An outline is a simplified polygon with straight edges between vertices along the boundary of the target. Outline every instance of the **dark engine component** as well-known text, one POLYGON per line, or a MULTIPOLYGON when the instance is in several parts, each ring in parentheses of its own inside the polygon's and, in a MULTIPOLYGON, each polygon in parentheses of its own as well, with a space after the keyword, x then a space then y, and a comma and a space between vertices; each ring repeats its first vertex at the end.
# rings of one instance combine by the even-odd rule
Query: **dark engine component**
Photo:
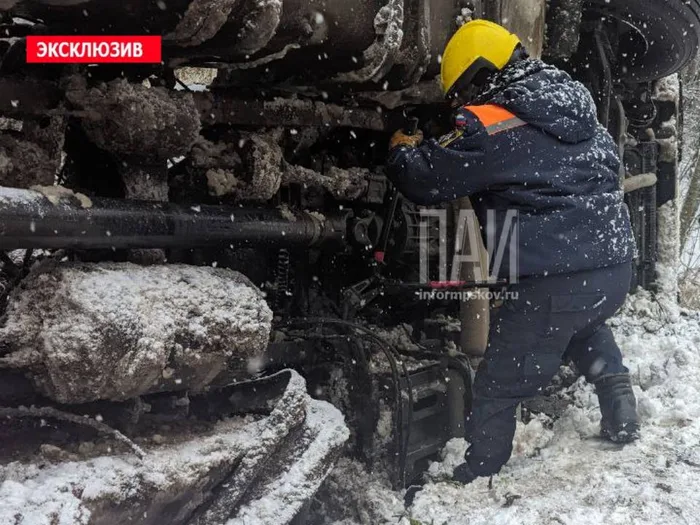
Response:
POLYGON ((49 197, 37 191, 0 188, 0 249, 9 250, 24 248, 77 248, 88 249, 111 248, 165 248, 218 246, 232 244, 270 244, 315 246, 334 241, 342 246, 347 230, 347 213, 328 217, 276 208, 237 208, 218 206, 186 206, 166 203, 102 199, 72 198, 52 202, 49 197))

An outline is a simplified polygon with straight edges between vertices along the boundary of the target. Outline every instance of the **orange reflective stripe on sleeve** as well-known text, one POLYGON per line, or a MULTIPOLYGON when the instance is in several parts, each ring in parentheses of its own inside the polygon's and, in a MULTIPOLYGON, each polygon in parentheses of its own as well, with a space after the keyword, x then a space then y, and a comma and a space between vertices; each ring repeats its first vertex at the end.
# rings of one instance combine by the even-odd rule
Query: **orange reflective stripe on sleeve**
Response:
POLYGON ((483 105, 479 106, 464 106, 464 108, 474 114, 484 126, 488 134, 492 135, 515 128, 527 125, 527 123, 502 107, 494 105, 483 105))

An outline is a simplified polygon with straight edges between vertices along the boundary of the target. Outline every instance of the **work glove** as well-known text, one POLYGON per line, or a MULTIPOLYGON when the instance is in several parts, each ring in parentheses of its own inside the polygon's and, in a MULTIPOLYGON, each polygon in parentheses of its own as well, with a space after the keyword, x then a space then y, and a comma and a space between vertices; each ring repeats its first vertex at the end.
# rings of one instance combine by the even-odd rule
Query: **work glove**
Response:
POLYGON ((399 130, 394 133, 391 139, 389 149, 391 150, 399 146, 405 146, 414 148, 418 146, 422 143, 423 139, 423 133, 420 129, 414 135, 409 135, 405 134, 403 130, 399 130))

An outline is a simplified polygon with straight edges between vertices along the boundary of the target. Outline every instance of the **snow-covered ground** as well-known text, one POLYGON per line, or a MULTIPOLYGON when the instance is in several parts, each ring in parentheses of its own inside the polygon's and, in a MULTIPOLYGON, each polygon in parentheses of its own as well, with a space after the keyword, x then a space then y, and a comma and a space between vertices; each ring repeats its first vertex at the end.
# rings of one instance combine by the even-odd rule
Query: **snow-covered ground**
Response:
MULTIPOLYGON (((515 454, 489 487, 488 479, 481 479, 465 487, 446 482, 430 483, 417 496, 412 507, 404 511, 400 502, 401 495, 382 490, 376 481, 367 483, 362 520, 372 524, 387 523, 410 525, 527 525, 554 524, 577 525, 608 524, 660 525, 700 523, 700 313, 679 310, 665 302, 661 306, 645 292, 631 298, 625 308, 613 322, 617 338, 632 374, 643 425, 643 436, 638 442, 625 446, 611 444, 598 438, 599 416, 597 400, 593 388, 581 379, 567 391, 573 402, 560 419, 552 423, 544 417, 519 425, 514 444, 515 454)), ((451 442, 444 462, 453 466, 465 447, 465 443, 451 442)), ((432 470, 438 474, 446 465, 435 464, 432 470)))

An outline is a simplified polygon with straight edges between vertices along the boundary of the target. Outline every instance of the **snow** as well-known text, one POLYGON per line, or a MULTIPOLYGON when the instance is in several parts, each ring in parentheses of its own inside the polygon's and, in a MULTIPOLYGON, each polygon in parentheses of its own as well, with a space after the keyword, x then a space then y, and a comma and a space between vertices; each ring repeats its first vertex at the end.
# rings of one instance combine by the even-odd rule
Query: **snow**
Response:
POLYGON ((680 148, 679 150, 678 130, 677 119, 673 116, 672 118, 662 123, 656 137, 656 139, 659 144, 659 161, 661 162, 676 163, 679 158, 680 148))
POLYGON ((339 525, 353 525, 357 523, 377 525, 390 523, 395 525, 399 522, 398 517, 405 512, 400 493, 393 492, 387 488, 390 484, 385 472, 378 468, 369 473, 362 462, 343 457, 338 462, 316 496, 315 501, 321 508, 318 514, 322 519, 321 523, 339 525))
POLYGON ((341 446, 349 437, 349 430, 345 427, 343 415, 334 407, 325 402, 313 401, 309 409, 306 421, 312 432, 317 433, 317 438, 305 450, 299 461, 294 462, 290 468, 266 487, 263 496, 243 508, 238 517, 228 521, 227 525, 270 524, 284 524, 292 520, 300 510, 303 504, 313 496, 321 483, 332 470, 332 465, 326 467, 322 472, 318 473, 318 465, 322 463, 328 452, 341 446), (279 504, 286 501, 284 505, 279 504))
POLYGON ((678 74, 675 74, 668 77, 663 78, 657 81, 654 88, 653 98, 659 101, 665 101, 678 103, 680 96, 680 79, 678 74))
POLYGON ((460 10, 459 16, 458 14, 455 20, 457 27, 461 27, 473 19, 474 11, 472 8, 467 7, 463 7, 460 10))
POLYGON ((452 438, 443 449, 440 454, 441 461, 432 463, 426 473, 426 478, 435 481, 443 481, 451 479, 454 468, 464 462, 464 456, 468 447, 466 440, 459 438, 452 438))
POLYGON ((679 209, 675 201, 670 201, 659 208, 657 217, 658 223, 657 262, 657 285, 659 289, 659 300, 668 304, 668 309, 673 312, 673 306, 677 299, 679 291, 679 279, 678 262, 680 258, 680 220, 679 209))
POLYGON ((33 268, 30 274, 10 296, 5 322, 0 331, 0 336, 11 353, 0 358, 1 365, 30 369, 35 385, 45 395, 64 403, 86 402, 101 399, 123 400, 165 387, 198 390, 209 384, 224 371, 230 378, 247 375, 245 359, 261 354, 267 346, 272 315, 259 290, 240 274, 226 269, 175 265, 143 267, 127 263, 58 263, 48 260, 33 268))
POLYGON ((43 201, 43 195, 38 192, 28 192, 24 189, 5 187, 0 187, 0 205, 8 205, 12 206, 21 205, 28 207, 43 201))
MULTIPOLYGON (((205 523, 224 523, 225 518, 229 524, 272 523, 282 525, 289 522, 316 490, 328 472, 331 461, 349 435, 340 411, 327 403, 313 400, 308 396, 304 379, 294 371, 283 371, 290 376, 284 393, 267 417, 234 418, 219 422, 206 434, 192 437, 185 442, 149 447, 143 461, 128 455, 102 456, 86 460, 44 464, 15 462, 0 467, 0 524, 55 525, 86 525, 90 523, 164 523, 157 514, 160 510, 178 518, 167 523, 190 523, 189 518, 213 486, 221 483, 221 475, 235 470, 215 494, 228 493, 234 503, 244 503, 239 513, 234 505, 223 507, 224 518, 205 523), (272 471, 263 491, 257 487, 263 466, 272 471), (284 447, 290 445, 300 448, 289 455, 284 447)), ((218 511, 216 494, 214 504, 205 514, 218 511)))
MULTIPOLYGON (((540 414, 526 424, 519 423, 514 441, 514 455, 489 488, 488 479, 480 479, 465 487, 449 481, 435 481, 427 484, 401 519, 396 500, 402 495, 369 484, 362 498, 369 498, 364 508, 374 509, 369 518, 356 516, 355 521, 339 521, 336 525, 367 524, 531 525, 549 524, 588 525, 595 523, 662 525, 696 523, 700 510, 700 381, 700 313, 683 310, 669 301, 660 302, 646 291, 630 298, 621 312, 611 323, 631 373, 643 425, 641 440, 623 447, 598 438, 600 417, 594 388, 581 379, 564 392, 572 403, 557 421, 540 414)), ((434 481, 447 478, 466 448, 464 440, 452 440, 443 452, 443 462, 431 465, 428 475, 434 481)))
POLYGON ((262 430, 262 422, 256 422, 246 425, 244 420, 230 420, 216 425, 212 435, 192 440, 183 444, 148 451, 144 462, 129 456, 104 456, 81 462, 71 461, 48 466, 36 464, 12 463, 0 469, 0 523, 15 523, 12 518, 18 514, 28 525, 68 525, 88 523, 91 505, 101 499, 111 500, 116 504, 141 491, 152 490, 165 491, 189 485, 218 464, 225 464, 241 457, 257 441, 257 433, 262 430))
POLYGON ((57 205, 63 201, 63 200, 76 199, 82 208, 91 208, 93 204, 90 198, 83 194, 61 186, 33 186, 29 189, 40 193, 46 197, 53 205, 57 205))

